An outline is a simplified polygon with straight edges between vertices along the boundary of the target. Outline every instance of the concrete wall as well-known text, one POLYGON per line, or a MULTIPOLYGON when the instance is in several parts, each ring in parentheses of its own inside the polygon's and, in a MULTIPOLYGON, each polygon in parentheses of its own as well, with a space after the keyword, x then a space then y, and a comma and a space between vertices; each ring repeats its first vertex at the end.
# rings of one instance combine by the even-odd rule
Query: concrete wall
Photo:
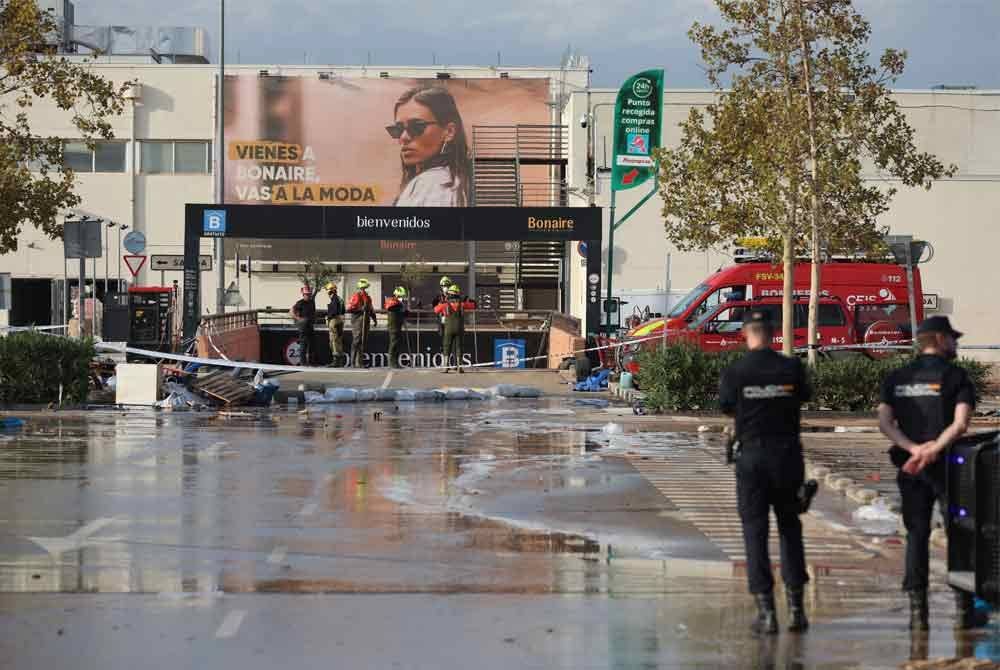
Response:
POLYGON ((553 315, 549 333, 549 340, 547 368, 558 368, 563 359, 585 348, 585 339, 579 335, 582 325, 578 319, 561 315, 553 315))

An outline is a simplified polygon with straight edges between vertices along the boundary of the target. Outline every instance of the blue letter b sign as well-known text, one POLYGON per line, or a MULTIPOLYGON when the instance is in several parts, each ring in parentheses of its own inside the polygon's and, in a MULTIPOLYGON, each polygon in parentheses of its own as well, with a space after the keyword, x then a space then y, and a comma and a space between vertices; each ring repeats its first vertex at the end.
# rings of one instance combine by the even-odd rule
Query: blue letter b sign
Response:
POLYGON ((203 217, 203 230, 206 235, 214 235, 221 236, 226 234, 226 210, 205 210, 203 217))

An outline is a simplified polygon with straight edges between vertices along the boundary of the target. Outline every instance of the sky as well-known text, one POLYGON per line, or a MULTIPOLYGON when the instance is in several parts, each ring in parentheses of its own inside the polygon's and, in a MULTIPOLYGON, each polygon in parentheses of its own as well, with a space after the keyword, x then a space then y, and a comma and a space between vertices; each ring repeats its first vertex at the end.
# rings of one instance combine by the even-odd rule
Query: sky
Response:
MULTIPOLYGON (((378 65, 494 65, 498 62, 507 65, 557 66, 569 47, 590 58, 595 87, 617 87, 629 74, 651 67, 664 67, 667 88, 699 88, 707 86, 697 50, 685 34, 695 20, 712 23, 718 19, 712 0, 633 0, 627 3, 602 0, 371 0, 229 0, 226 18, 226 62, 269 64, 357 65, 370 61, 378 65)), ((900 88, 926 88, 940 84, 1000 88, 997 46, 1000 42, 1000 0, 856 0, 856 6, 873 25, 872 53, 891 47, 909 51, 908 68, 896 86, 900 88)), ((78 25, 179 25, 204 27, 208 32, 214 53, 217 46, 219 0, 74 0, 78 25)))

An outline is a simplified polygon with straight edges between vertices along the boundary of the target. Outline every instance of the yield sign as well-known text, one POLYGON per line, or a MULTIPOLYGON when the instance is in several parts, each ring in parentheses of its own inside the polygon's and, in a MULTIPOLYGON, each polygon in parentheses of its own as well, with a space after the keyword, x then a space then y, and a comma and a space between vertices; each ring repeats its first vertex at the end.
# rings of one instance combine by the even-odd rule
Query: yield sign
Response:
POLYGON ((124 255, 123 257, 128 268, 134 278, 135 278, 147 259, 147 255, 124 255))

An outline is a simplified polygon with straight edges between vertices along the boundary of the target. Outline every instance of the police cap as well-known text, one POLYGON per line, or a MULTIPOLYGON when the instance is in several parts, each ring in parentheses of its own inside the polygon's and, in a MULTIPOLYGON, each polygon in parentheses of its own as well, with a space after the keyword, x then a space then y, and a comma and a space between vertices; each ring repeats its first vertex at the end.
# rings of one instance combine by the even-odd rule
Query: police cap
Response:
POLYGON ((933 316, 924 320, 918 327, 917 334, 938 333, 950 335, 957 340, 964 334, 953 329, 947 316, 933 316))

